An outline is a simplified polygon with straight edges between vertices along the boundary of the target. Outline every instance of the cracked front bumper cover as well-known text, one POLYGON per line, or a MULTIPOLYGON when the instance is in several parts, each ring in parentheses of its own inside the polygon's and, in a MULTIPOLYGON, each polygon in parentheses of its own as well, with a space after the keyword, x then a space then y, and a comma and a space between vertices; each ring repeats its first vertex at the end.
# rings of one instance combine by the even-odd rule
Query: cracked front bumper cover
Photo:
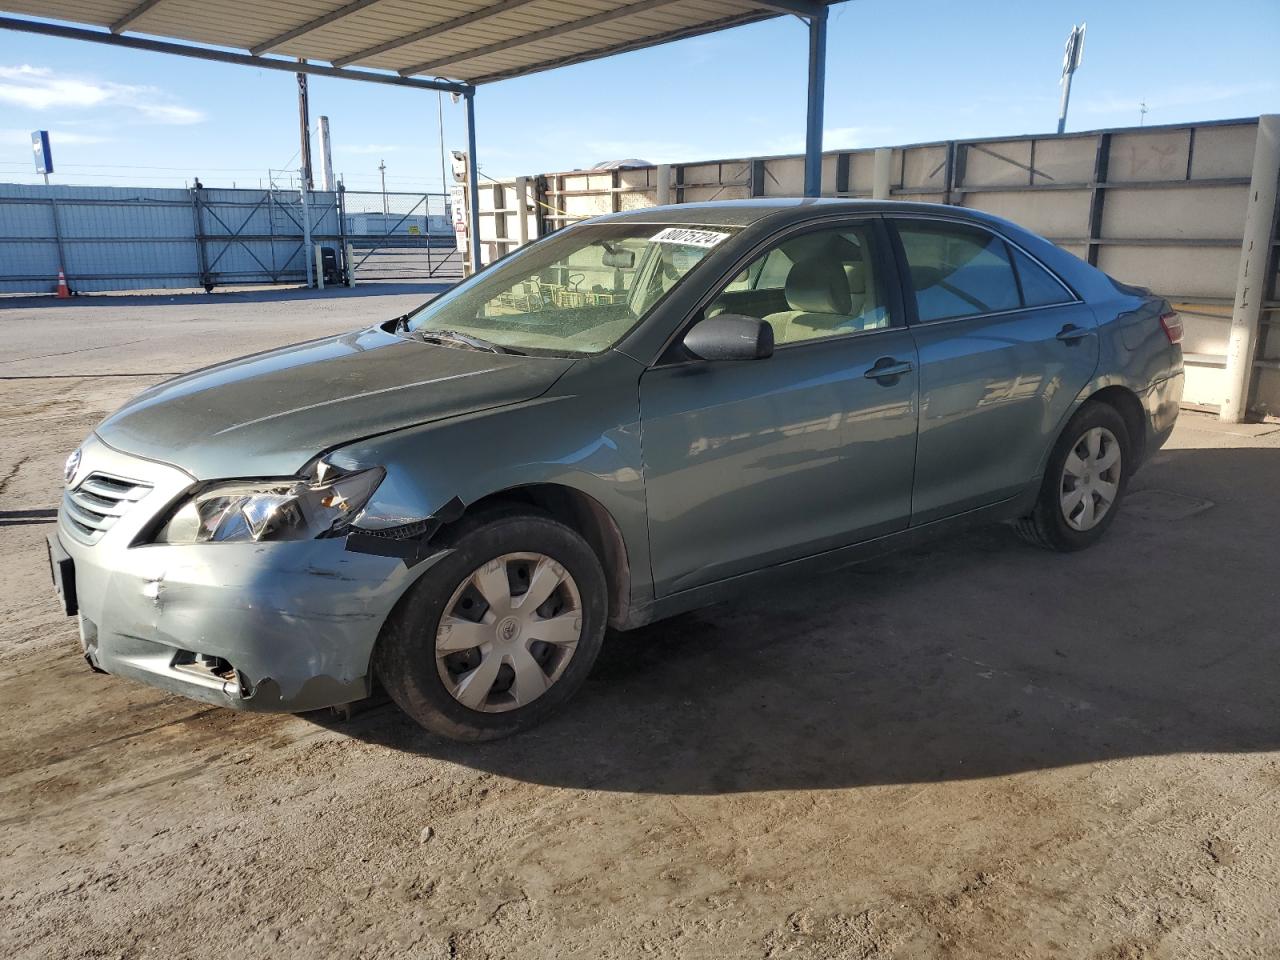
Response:
POLYGON ((297 712, 351 702, 369 695, 369 662, 381 627, 404 591, 434 563, 430 557, 411 569, 396 558, 349 552, 340 538, 264 543, 251 542, 183 545, 136 544, 147 523, 188 491, 192 478, 173 468, 124 456, 94 441, 84 447, 89 469, 146 481, 153 489, 92 543, 79 536, 60 510, 55 555, 71 559, 84 651, 91 665, 105 672, 138 680, 197 700, 241 710, 297 712), (190 669, 193 662, 225 661, 223 673, 190 669))
POLYGON ((92 666, 204 701, 241 710, 297 712, 359 700, 370 693, 369 660, 381 626, 410 580, 407 567, 393 559, 345 553, 339 540, 284 544, 237 544, 134 549, 126 564, 98 565, 93 549, 71 547, 80 602, 82 644, 92 666), (192 656, 224 660, 230 669, 225 677, 189 669, 192 656))

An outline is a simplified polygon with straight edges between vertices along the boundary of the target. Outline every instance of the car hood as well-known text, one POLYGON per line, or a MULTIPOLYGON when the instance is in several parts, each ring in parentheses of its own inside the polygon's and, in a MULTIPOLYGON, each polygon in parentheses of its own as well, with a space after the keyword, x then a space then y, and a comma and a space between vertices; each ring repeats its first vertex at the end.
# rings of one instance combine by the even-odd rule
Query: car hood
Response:
POLYGON ((104 442, 123 452, 173 464, 200 479, 293 475, 320 452, 363 437, 534 398, 545 392, 574 362, 570 359, 509 355, 427 344, 374 328, 304 343, 224 363, 174 379, 147 390, 101 423, 96 432, 104 442))

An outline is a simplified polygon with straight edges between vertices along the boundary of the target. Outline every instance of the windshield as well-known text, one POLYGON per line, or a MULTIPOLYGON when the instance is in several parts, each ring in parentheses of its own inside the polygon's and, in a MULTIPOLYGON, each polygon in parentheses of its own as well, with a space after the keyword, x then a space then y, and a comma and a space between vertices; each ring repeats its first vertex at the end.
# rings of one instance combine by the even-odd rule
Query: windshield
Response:
POLYGON ((642 320, 694 266, 734 232, 735 228, 706 228, 627 222, 587 225, 560 232, 514 254, 409 315, 406 328, 421 337, 452 334, 435 342, 464 343, 458 334, 514 351, 581 354, 602 352, 615 344, 642 320))

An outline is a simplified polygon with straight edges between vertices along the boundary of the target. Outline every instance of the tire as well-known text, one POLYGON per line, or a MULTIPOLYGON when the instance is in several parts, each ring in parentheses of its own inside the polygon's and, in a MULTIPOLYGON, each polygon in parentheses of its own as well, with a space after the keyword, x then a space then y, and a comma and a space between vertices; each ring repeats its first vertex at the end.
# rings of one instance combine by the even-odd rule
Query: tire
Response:
POLYGON ((501 738, 538 724, 571 697, 586 679, 602 646, 607 617, 607 585, 600 561, 581 535, 548 516, 529 512, 512 512, 459 520, 444 543, 453 549, 413 585, 388 619, 373 653, 373 671, 398 707, 428 731, 454 740, 475 741, 501 738), (537 611, 519 607, 536 582, 539 594, 563 574, 537 611), (577 643, 569 644, 577 621, 577 643))
POLYGON ((1062 432, 1051 454, 1034 508, 1030 514, 1014 523, 1017 531, 1028 542, 1049 549, 1066 552, 1084 549, 1099 541, 1113 522, 1127 490, 1128 480, 1135 466, 1129 434, 1123 417, 1111 406, 1098 402, 1087 402, 1072 417, 1062 432), (1099 438, 1101 455, 1094 459, 1090 445, 1092 438, 1099 438), (1113 445, 1118 458, 1112 466, 1104 467, 1113 445), (1089 517, 1081 516, 1087 505, 1095 512, 1089 517), (1072 467, 1068 470, 1068 459, 1074 456, 1072 467), (1108 493, 1112 494, 1109 502, 1104 501, 1108 493))

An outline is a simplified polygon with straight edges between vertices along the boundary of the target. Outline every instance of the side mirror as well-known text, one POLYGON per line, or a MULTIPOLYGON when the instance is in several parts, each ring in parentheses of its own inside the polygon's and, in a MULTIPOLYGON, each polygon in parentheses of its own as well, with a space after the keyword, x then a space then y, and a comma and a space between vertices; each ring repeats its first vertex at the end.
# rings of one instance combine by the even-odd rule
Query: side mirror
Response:
POLYGON ((689 330, 683 339, 684 347, 700 359, 711 361, 727 360, 732 361, 764 359, 772 356, 774 349, 774 334, 770 324, 761 319, 735 314, 721 314, 700 320, 689 330))

